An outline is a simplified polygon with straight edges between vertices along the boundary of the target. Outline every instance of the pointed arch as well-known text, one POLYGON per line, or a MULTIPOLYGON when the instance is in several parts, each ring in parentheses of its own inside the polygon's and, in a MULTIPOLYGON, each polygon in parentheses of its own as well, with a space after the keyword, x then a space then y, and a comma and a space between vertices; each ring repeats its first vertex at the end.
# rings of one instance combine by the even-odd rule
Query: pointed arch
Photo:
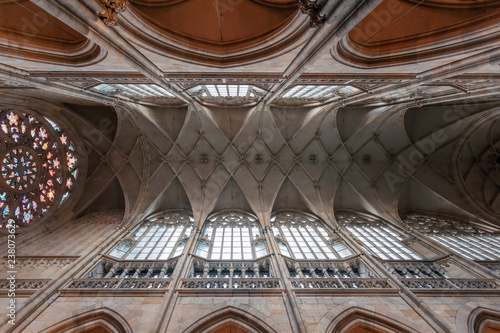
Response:
POLYGON ((239 210, 223 210, 208 217, 203 226, 202 233, 204 237, 199 239, 196 252, 196 255, 205 258, 215 260, 253 260, 264 256, 269 253, 265 244, 265 240, 261 226, 257 217, 245 211, 239 210))
POLYGON ((353 253, 331 228, 321 219, 314 215, 302 211, 289 209, 275 212, 270 219, 272 233, 278 242, 278 246, 282 255, 297 260, 338 260, 352 255, 353 253))
POLYGON ((64 333, 91 332, 97 329, 100 329, 110 333, 133 333, 132 329, 125 319, 119 313, 107 308, 100 308, 81 313, 55 324, 40 332, 41 333, 64 333))
POLYGON ((249 313, 233 307, 229 306, 216 311, 206 316, 201 320, 192 324, 183 331, 183 333, 218 333, 222 328, 231 327, 241 330, 241 333, 277 333, 272 327, 257 317, 249 313))
POLYGON ((495 310, 481 307, 478 307, 471 312, 468 319, 468 327, 470 333, 491 333, 500 332, 500 311, 495 310))
POLYGON ((358 307, 353 307, 338 315, 327 328, 326 332, 331 333, 350 333, 354 332, 373 333, 418 333, 416 330, 404 324, 393 319, 379 314, 369 310, 358 307))

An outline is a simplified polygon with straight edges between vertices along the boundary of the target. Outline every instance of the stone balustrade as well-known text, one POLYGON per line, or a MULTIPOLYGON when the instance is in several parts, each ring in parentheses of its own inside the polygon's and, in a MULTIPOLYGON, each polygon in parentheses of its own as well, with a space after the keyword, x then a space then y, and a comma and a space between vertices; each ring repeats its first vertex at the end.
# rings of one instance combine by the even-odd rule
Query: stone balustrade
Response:
POLYGON ((84 278, 82 279, 73 279, 70 283, 65 289, 135 289, 166 289, 169 287, 171 280, 169 279, 119 279, 115 278, 107 279, 96 279, 84 278))
POLYGON ((292 278, 290 280, 293 288, 300 289, 389 289, 395 287, 386 279, 358 278, 337 278, 333 279, 329 278, 314 278, 300 279, 292 278))
POLYGON ((400 282, 408 288, 413 289, 445 289, 466 290, 489 289, 499 289, 494 279, 401 279, 400 282))
POLYGON ((181 279, 180 289, 204 289, 202 290, 211 289, 277 289, 281 288, 281 283, 279 279, 269 278, 254 278, 250 279, 236 278, 231 279, 227 278, 197 278, 193 279, 181 279))

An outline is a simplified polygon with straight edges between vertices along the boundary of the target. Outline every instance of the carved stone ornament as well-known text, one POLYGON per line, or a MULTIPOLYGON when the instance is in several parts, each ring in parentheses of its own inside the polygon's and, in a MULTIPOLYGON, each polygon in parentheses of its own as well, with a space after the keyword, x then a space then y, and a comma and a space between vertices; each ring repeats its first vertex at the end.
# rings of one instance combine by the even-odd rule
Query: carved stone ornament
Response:
POLYGON ((448 219, 444 217, 428 215, 429 214, 409 213, 404 219, 404 221, 408 227, 425 234, 430 235, 466 236, 491 236, 494 234, 478 228, 475 224, 465 221, 448 219))
POLYGON ((99 14, 102 21, 108 26, 118 26, 118 16, 117 14, 126 10, 128 4, 128 0, 104 0, 103 2, 104 8, 104 12, 99 14))
POLYGON ((322 4, 318 4, 316 0, 299 0, 298 6, 300 10, 303 14, 307 14, 310 18, 310 26, 313 28, 317 28, 322 27, 326 19, 326 16, 320 16, 320 12, 323 6, 322 4))

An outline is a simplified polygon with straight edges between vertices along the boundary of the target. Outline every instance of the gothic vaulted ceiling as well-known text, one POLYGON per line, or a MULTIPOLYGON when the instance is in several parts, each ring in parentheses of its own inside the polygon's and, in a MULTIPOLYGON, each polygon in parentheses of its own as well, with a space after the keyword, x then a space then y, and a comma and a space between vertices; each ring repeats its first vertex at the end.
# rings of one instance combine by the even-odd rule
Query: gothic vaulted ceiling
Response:
POLYGON ((181 208, 193 212, 198 223, 214 212, 222 209, 235 208, 254 212, 261 218, 277 210, 293 207, 314 213, 332 222, 335 209, 350 209, 370 213, 392 220, 398 220, 400 212, 412 210, 436 211, 474 220, 477 211, 492 222, 499 218, 498 157, 500 107, 499 103, 434 106, 418 108, 403 105, 361 108, 324 106, 304 108, 268 107, 258 106, 239 108, 193 106, 187 107, 157 107, 126 105, 116 107, 117 122, 110 120, 110 110, 102 113, 107 117, 94 118, 98 111, 88 108, 94 120, 71 105, 60 111, 74 124, 86 143, 91 165, 83 193, 74 209, 75 213, 101 208, 101 200, 108 201, 109 208, 125 208, 127 215, 141 214, 147 215, 168 209, 181 208))

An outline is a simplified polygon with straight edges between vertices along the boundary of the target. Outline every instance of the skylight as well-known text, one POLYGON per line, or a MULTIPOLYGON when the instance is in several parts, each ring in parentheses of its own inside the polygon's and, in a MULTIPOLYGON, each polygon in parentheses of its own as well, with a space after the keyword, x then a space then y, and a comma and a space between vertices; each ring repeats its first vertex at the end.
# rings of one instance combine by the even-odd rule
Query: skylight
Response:
POLYGON ((290 98, 313 99, 326 99, 340 95, 351 95, 360 91, 360 90, 354 87, 350 86, 324 85, 296 85, 284 93, 281 97, 284 98, 290 98))
POLYGON ((107 95, 120 95, 125 97, 136 98, 153 98, 170 97, 174 97, 171 93, 161 87, 154 84, 110 84, 112 85, 104 84, 99 84, 91 89, 107 95))
POLYGON ((189 89, 190 94, 204 98, 247 98, 252 99, 264 94, 266 91, 262 89, 255 86, 242 84, 241 85, 233 84, 216 84, 218 85, 210 84, 204 85, 198 85, 189 89))
POLYGON ((202 97, 247 97, 249 89, 249 85, 205 85, 204 94, 203 92, 202 97))

